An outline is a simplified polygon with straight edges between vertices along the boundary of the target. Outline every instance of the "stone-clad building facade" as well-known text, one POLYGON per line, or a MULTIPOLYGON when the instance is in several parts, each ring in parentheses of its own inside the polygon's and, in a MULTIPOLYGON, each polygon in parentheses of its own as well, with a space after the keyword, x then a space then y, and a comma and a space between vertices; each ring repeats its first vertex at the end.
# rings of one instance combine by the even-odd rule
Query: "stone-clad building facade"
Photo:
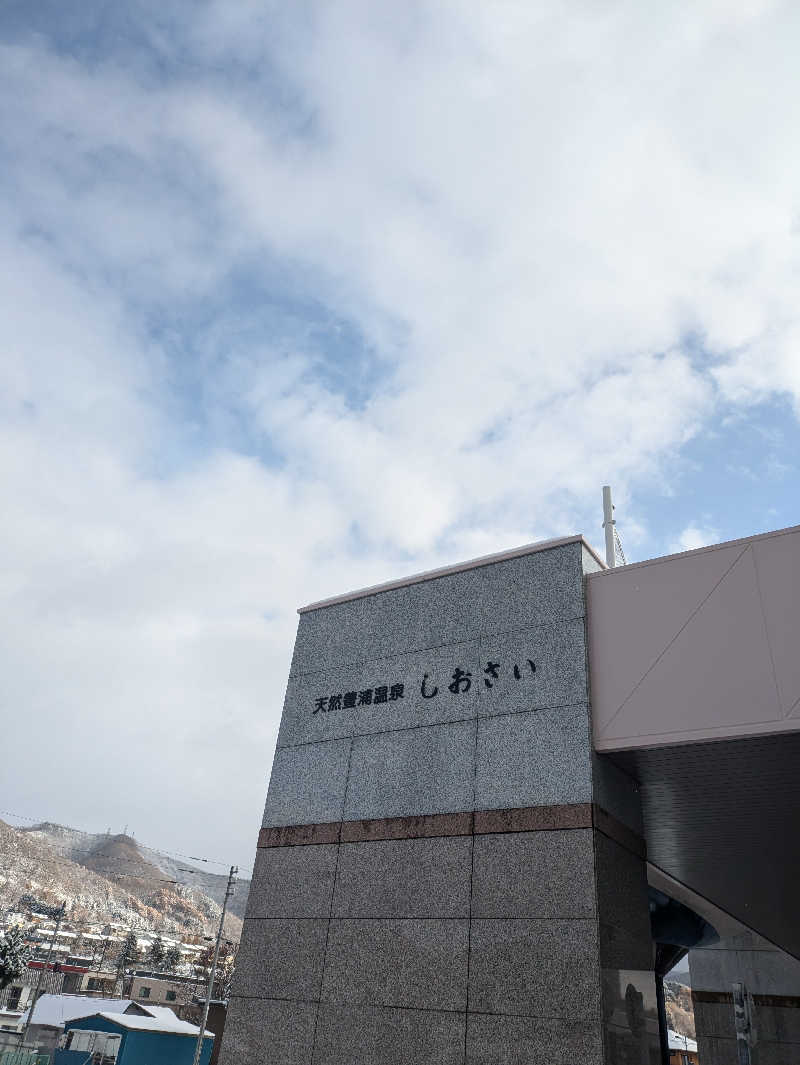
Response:
POLYGON ((306 608, 301 614, 221 1055, 222 1065, 462 1065, 610 1065, 617 1062, 656 1065, 659 1049, 641 814, 636 785, 624 772, 593 754, 587 674, 585 575, 602 567, 579 536, 530 547, 306 608))

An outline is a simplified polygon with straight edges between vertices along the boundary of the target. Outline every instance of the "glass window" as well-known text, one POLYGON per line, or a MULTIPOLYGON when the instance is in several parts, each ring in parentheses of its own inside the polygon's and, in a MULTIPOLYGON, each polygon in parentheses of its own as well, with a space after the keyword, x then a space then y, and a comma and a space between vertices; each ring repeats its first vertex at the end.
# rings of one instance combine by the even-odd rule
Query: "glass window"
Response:
POLYGON ((175 1001, 177 996, 175 990, 166 990, 166 1001, 175 1001))
POLYGON ((139 993, 139 997, 144 998, 149 998, 151 994, 151 988, 147 986, 141 986, 139 993))

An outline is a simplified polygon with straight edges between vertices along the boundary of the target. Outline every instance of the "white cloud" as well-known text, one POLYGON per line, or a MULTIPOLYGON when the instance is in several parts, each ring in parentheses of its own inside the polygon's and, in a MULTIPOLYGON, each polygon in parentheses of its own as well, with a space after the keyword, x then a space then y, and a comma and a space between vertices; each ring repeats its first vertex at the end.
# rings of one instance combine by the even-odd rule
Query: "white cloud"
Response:
MULTIPOLYGON (((717 412, 780 394, 797 397, 798 150, 789 108, 798 13, 794 5, 747 2, 679 5, 468 3, 433 4, 210 5, 158 43, 163 55, 188 56, 162 82, 111 54, 89 64, 30 36, 4 48, 0 60, 0 119, 10 147, 0 212, 6 348, 1 366, 4 520, 0 525, 4 706, 40 723, 37 756, 47 782, 89 756, 106 818, 144 822, 139 834, 180 849, 233 848, 242 862, 251 848, 279 714, 297 604, 389 576, 583 527, 599 540, 598 486, 611 480, 629 515, 630 541, 647 549, 646 517, 636 510, 639 486, 669 485, 672 459, 717 412), (158 813, 172 808, 174 830, 158 813)), ((47 803, 67 804, 62 816, 96 827, 97 793, 68 795, 54 783, 47 803)), ((43 786, 25 770, 8 783, 38 814, 43 786)), ((717 539, 718 530, 691 522, 676 540, 682 550, 717 539)))
POLYGON ((720 542, 720 532, 717 528, 692 522, 685 527, 677 538, 670 544, 668 551, 672 553, 693 550, 720 542))

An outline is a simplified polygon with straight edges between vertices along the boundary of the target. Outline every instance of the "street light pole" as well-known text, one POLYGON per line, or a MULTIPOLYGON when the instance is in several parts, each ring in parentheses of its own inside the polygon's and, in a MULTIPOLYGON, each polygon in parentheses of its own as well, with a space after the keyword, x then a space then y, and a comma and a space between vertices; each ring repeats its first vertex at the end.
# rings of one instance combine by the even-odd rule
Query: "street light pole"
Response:
POLYGON ((231 865, 224 899, 216 941, 202 1019, 193 1061, 193 1065, 199 1065, 205 1031, 216 974, 216 970, 228 900, 233 895, 238 867, 231 865))

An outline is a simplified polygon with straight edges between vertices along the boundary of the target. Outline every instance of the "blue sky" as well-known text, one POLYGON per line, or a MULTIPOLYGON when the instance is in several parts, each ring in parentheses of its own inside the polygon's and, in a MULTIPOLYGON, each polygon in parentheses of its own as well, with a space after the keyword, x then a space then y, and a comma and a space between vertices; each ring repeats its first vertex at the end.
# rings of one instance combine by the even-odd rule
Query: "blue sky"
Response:
POLYGON ((632 2, 276 3, 54 3, 5 3, 0 14, 0 256, 4 301, 0 396, 2 703, 6 716, 40 721, 36 778, 23 761, 7 781, 7 808, 95 829, 128 822, 148 842, 249 863, 277 727, 299 604, 347 589, 550 536, 580 532, 601 545, 600 486, 613 484, 620 532, 629 561, 796 523, 800 342, 797 306, 800 218, 796 106, 800 10, 772 0, 679 3, 662 10, 632 2), (114 757, 92 754, 97 789, 106 796, 99 825, 95 792, 60 787, 65 760, 80 765, 99 740, 114 757))

